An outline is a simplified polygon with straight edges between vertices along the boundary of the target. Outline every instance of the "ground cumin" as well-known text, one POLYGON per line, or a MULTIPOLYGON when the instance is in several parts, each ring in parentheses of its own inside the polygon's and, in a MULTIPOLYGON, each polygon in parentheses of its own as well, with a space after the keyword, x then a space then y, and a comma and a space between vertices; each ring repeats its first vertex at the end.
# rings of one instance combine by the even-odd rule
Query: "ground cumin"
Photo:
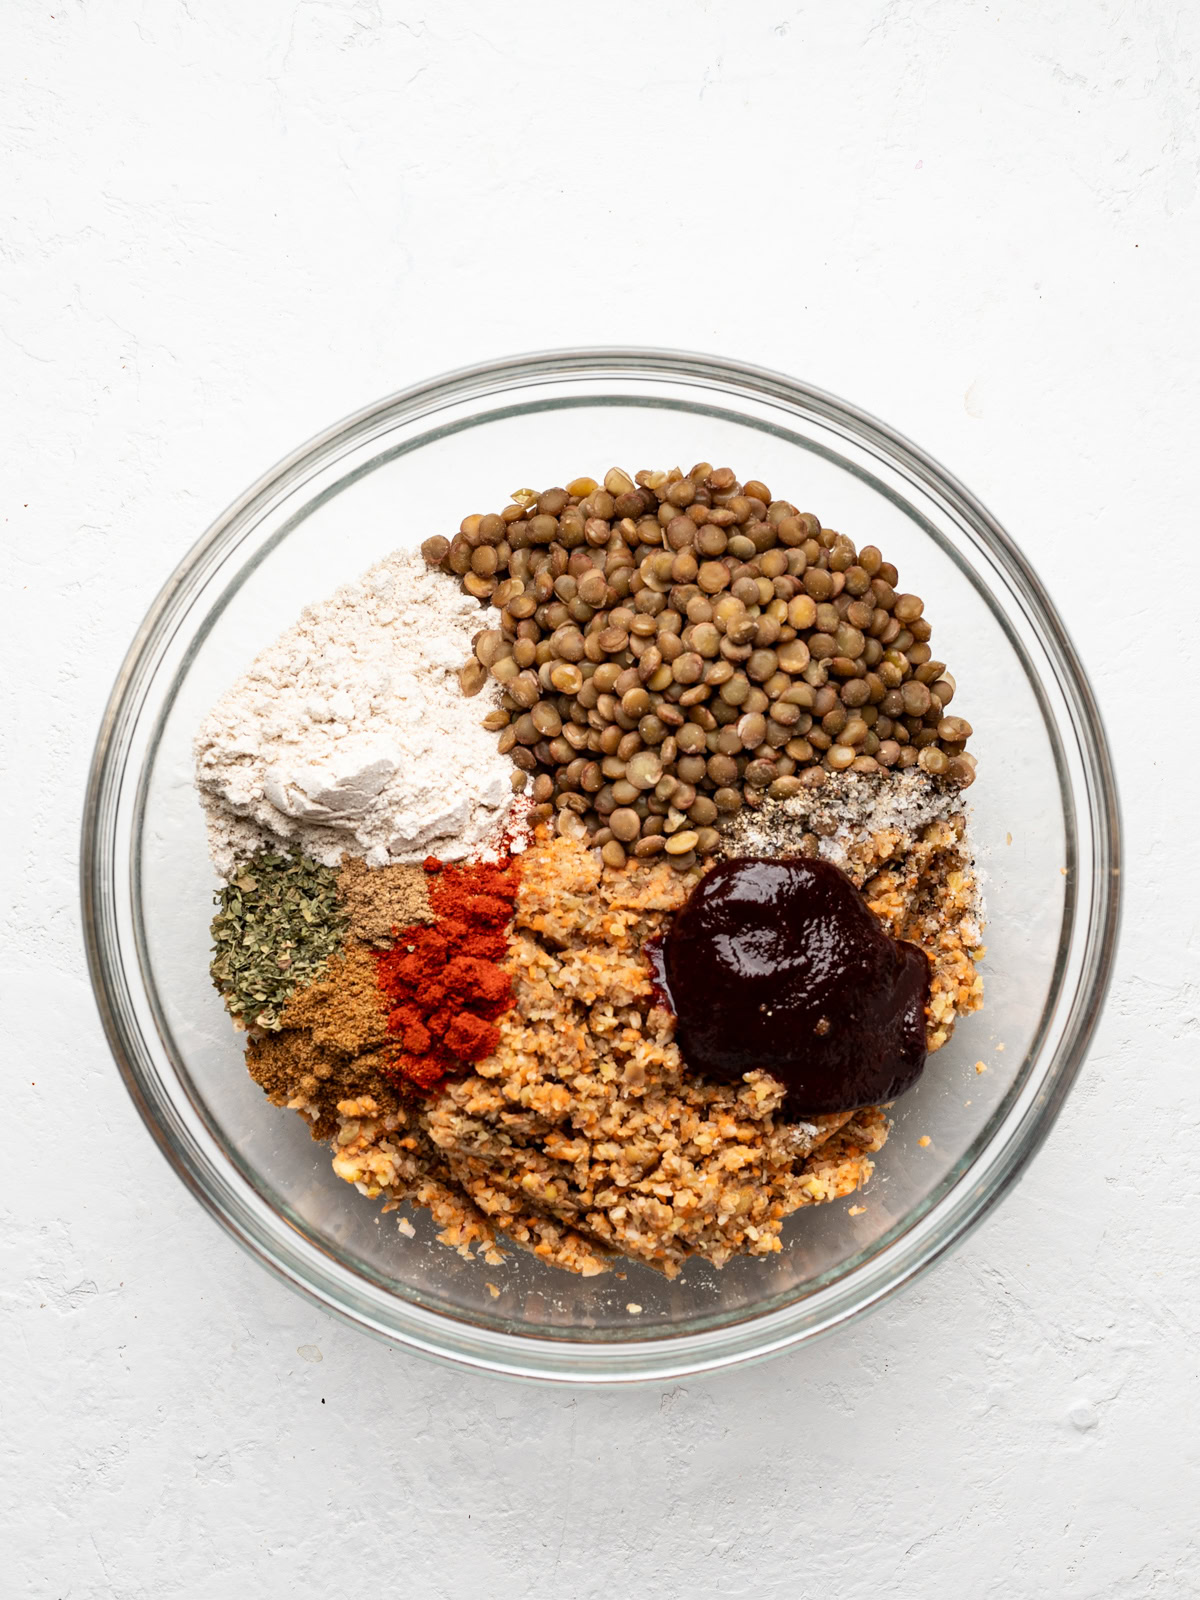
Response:
POLYGON ((377 984, 374 950, 359 939, 349 938, 342 952, 332 958, 321 977, 294 995, 282 1015, 280 1031, 252 1037, 247 1050, 247 1068, 275 1104, 303 1104, 314 1121, 313 1137, 328 1138, 335 1127, 338 1101, 370 1093, 382 1104, 390 1104, 396 1098, 385 1077, 386 1056, 394 1054, 394 1042, 389 1039, 386 1002, 377 984))
POLYGON ((426 873, 421 865, 394 864, 371 870, 360 858, 351 858, 342 865, 337 878, 337 894, 350 921, 350 932, 359 939, 380 948, 391 946, 393 932, 417 924, 429 924, 435 919, 428 896, 426 873))

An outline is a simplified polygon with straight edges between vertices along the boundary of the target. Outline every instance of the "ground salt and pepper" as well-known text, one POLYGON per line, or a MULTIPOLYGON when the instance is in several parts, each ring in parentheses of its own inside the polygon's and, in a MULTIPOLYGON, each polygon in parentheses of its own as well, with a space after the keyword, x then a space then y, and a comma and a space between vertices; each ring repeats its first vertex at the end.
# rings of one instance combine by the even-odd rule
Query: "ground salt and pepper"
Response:
POLYGON ((777 857, 815 853, 853 875, 854 856, 864 843, 879 834, 893 832, 906 841, 915 840, 928 825, 966 813, 962 792, 954 785, 936 780, 918 770, 909 769, 881 776, 850 773, 830 773, 823 784, 782 800, 766 799, 760 808, 745 808, 725 824, 721 852, 728 858, 743 856, 777 857))
POLYGON ((457 677, 486 618, 478 601, 461 591, 454 577, 429 569, 419 553, 396 552, 320 603, 305 608, 300 619, 264 651, 204 720, 195 743, 197 785, 205 808, 212 859, 224 878, 256 850, 286 841, 326 865, 335 867, 348 854, 374 866, 416 861, 431 853, 455 860, 474 852, 503 826, 513 803, 512 766, 480 721, 498 703, 500 688, 491 682, 474 699, 463 696, 457 677))

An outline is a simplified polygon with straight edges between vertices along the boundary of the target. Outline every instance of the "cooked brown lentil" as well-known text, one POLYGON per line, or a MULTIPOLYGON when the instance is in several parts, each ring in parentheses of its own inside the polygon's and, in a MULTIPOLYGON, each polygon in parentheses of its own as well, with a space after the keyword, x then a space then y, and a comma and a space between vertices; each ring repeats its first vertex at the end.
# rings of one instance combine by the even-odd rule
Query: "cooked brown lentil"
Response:
POLYGON ((608 471, 602 485, 587 477, 541 491, 520 489, 501 513, 466 516, 453 540, 435 536, 421 546, 427 561, 456 575, 494 614, 459 676, 465 694, 477 694, 489 673, 503 688, 501 704, 485 721, 520 771, 534 775, 532 822, 552 821, 560 836, 597 843, 611 865, 630 851, 640 860, 662 852, 680 871, 716 850, 722 818, 822 783, 826 773, 919 769, 965 788, 974 780, 975 758, 965 750, 971 724, 946 710, 956 686, 944 662, 933 659, 923 600, 896 588, 900 575, 873 545, 862 548, 753 479, 740 484, 731 470, 702 462, 689 471, 608 471))

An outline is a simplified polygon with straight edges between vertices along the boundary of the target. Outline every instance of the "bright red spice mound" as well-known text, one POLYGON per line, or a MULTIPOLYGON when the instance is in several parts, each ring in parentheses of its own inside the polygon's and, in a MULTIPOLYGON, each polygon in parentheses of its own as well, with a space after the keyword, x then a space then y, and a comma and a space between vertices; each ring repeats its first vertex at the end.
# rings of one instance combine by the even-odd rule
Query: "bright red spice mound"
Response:
POLYGON ((499 1041, 496 1021, 513 1003, 510 977, 498 965, 508 953, 507 931, 519 883, 519 865, 511 857, 498 865, 445 865, 431 856, 425 862, 431 907, 437 919, 433 925, 416 925, 397 931, 393 948, 376 956, 378 982, 390 1004, 389 1031, 399 1036, 400 1046, 391 1064, 394 1078, 424 1091, 493 1053, 499 1041))

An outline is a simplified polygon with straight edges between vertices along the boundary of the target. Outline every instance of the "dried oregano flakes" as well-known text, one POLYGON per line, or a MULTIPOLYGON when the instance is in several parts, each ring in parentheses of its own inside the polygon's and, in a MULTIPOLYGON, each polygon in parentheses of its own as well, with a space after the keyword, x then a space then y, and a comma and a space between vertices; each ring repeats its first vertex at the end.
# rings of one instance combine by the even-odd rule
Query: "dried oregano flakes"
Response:
POLYGON ((338 895, 338 870, 322 865, 303 853, 259 852, 238 869, 236 876, 214 895, 218 910, 211 925, 213 941, 212 978, 237 1026, 244 1028, 279 1029, 281 1013, 295 990, 315 977, 341 945, 349 919, 338 895))

